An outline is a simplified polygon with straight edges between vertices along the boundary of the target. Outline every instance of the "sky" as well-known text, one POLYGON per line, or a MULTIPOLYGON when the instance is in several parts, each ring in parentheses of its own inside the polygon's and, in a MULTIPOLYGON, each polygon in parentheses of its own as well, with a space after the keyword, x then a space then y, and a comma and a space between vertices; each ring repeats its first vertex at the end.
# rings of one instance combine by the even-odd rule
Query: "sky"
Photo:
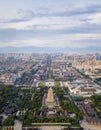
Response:
POLYGON ((20 47, 25 46, 25 47, 29 46, 46 47, 60 47, 83 48, 91 46, 94 47, 101 47, 101 0, 0 0, 0 47, 20 47))

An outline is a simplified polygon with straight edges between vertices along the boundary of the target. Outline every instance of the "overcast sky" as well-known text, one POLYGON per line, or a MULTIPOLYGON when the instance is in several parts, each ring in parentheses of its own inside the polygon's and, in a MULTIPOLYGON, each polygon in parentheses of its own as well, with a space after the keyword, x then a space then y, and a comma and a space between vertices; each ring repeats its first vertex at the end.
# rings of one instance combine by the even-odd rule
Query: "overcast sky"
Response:
POLYGON ((13 46, 31 46, 50 47, 85 47, 92 46, 101 47, 101 0, 0 0, 0 47, 13 46))

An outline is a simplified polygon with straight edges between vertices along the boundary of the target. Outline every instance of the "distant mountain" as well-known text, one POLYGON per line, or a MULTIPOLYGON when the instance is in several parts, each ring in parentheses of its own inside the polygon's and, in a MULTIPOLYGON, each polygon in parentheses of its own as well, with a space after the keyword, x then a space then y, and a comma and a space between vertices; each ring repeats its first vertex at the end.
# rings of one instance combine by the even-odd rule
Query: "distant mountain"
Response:
POLYGON ((53 52, 57 52, 72 53, 101 53, 101 47, 94 47, 80 48, 74 48, 64 47, 62 48, 58 47, 60 48, 50 47, 36 47, 32 46, 24 47, 25 46, 21 47, 13 47, 7 46, 9 47, 0 47, 0 53, 14 53, 12 52, 19 53, 25 53, 30 52, 35 53, 33 52, 37 53, 36 52, 42 53, 46 52, 44 53, 48 52, 49 53, 53 52))

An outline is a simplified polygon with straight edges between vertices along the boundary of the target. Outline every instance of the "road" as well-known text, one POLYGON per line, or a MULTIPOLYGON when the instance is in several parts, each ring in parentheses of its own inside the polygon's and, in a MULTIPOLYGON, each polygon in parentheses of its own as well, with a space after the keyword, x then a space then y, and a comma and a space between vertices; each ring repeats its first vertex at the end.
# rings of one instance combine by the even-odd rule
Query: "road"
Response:
POLYGON ((39 129, 46 130, 60 130, 66 127, 62 126, 42 126, 38 128, 41 128, 39 129))
MULTIPOLYGON (((61 130, 65 128, 68 128, 66 126, 37 126, 37 128, 41 129, 41 130, 61 130)), ((29 128, 34 128, 34 127, 29 127, 29 128)), ((25 127, 25 128, 28 128, 28 127, 25 127)), ((35 128, 36 128, 36 127, 35 128)))

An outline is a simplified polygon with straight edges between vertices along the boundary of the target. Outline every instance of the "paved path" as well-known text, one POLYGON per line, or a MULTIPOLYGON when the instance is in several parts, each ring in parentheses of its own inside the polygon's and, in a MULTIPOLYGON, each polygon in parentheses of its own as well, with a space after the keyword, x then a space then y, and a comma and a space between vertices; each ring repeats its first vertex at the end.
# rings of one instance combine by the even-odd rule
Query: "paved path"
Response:
POLYGON ((88 124, 84 119, 81 123, 80 121, 80 125, 83 129, 84 127, 84 130, 101 130, 101 125, 92 125, 88 124))
POLYGON ((16 120, 14 122, 14 130, 22 130, 22 123, 20 121, 16 120))
POLYGON ((41 128, 39 129, 46 130, 60 130, 64 128, 64 126, 42 126, 38 128, 41 128))
POLYGON ((56 126, 52 125, 54 126, 43 126, 31 127, 24 127, 25 129, 30 128, 38 128, 42 130, 61 130, 68 127, 64 126, 56 126))
POLYGON ((32 125, 37 125, 35 126, 40 125, 70 125, 70 123, 32 123, 32 125))

